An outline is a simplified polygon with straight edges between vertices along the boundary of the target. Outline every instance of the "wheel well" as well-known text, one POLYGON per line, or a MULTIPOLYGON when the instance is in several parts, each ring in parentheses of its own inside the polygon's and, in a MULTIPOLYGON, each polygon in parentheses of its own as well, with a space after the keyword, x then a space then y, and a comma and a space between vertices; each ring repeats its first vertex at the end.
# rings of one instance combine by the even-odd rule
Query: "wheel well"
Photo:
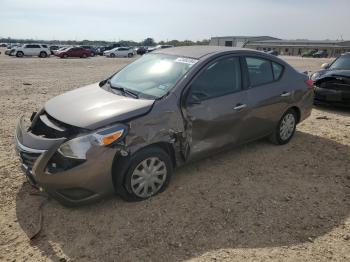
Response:
POLYGON ((298 107, 294 106, 288 109, 291 110, 289 109, 294 110, 297 116, 297 123, 301 122, 300 121, 301 115, 300 109, 298 107))
POLYGON ((165 142, 160 142, 152 144, 151 144, 146 147, 155 147, 153 146, 160 147, 162 149, 169 155, 172 162, 174 168, 176 166, 176 162, 175 151, 173 145, 169 143, 165 142))

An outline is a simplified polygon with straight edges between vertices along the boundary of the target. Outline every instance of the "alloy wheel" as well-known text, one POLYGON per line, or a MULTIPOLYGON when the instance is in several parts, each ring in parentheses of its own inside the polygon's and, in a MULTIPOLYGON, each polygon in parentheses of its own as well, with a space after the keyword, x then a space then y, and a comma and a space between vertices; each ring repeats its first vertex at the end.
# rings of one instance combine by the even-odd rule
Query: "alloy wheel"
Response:
POLYGON ((283 118, 280 125, 280 138, 285 141, 289 139, 292 135, 294 131, 296 122, 295 119, 294 115, 291 113, 287 113, 283 118))

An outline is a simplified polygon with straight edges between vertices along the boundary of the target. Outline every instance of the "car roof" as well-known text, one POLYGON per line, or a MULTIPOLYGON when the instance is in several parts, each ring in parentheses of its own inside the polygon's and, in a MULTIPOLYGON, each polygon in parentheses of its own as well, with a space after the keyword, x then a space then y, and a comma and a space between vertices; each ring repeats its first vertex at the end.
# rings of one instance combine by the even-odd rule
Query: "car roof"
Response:
POLYGON ((165 54, 186 57, 194 58, 195 59, 199 59, 205 56, 210 55, 214 55, 219 53, 223 53, 231 51, 234 52, 239 52, 248 51, 260 54, 263 53, 263 52, 245 48, 223 47, 224 46, 185 46, 181 47, 177 47, 164 49, 159 49, 152 52, 153 53, 165 54))

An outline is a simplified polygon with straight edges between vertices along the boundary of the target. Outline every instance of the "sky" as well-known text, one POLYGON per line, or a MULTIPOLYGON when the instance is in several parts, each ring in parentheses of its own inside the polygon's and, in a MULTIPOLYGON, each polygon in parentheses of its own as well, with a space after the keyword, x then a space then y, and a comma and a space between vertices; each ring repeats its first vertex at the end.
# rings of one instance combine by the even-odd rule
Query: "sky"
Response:
POLYGON ((345 39, 350 40, 350 0, 172 0, 134 0, 130 1, 124 0, 58 0, 0 0, 0 37, 54 40, 52 39, 65 40, 102 40, 111 41, 128 40, 141 41, 150 36, 157 41, 178 39, 179 40, 198 40, 207 39, 213 36, 253 35, 266 35, 286 39, 310 39, 314 40, 333 39, 345 39))

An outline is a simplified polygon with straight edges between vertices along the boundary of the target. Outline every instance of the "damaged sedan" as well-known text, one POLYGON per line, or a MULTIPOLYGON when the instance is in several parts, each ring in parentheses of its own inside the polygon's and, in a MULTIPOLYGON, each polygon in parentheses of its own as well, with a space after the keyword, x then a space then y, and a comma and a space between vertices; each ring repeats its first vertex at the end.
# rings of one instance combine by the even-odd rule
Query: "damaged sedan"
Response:
POLYGON ((231 147, 268 136, 273 143, 280 145, 288 143, 293 136, 297 125, 310 115, 314 98, 312 81, 304 74, 298 72, 285 62, 277 57, 253 50, 208 46, 192 46, 157 50, 138 59, 103 81, 62 94, 48 101, 40 111, 33 113, 30 119, 22 117, 17 125, 15 137, 16 147, 22 163, 22 167, 30 183, 64 204, 72 206, 87 203, 102 198, 115 192, 128 201, 144 200, 161 192, 168 186, 174 170, 178 167, 192 161, 231 147))
POLYGON ((350 53, 345 53, 340 56, 331 63, 322 65, 323 70, 315 73, 310 77, 314 81, 315 89, 315 104, 328 104, 344 106, 350 106, 350 53))

